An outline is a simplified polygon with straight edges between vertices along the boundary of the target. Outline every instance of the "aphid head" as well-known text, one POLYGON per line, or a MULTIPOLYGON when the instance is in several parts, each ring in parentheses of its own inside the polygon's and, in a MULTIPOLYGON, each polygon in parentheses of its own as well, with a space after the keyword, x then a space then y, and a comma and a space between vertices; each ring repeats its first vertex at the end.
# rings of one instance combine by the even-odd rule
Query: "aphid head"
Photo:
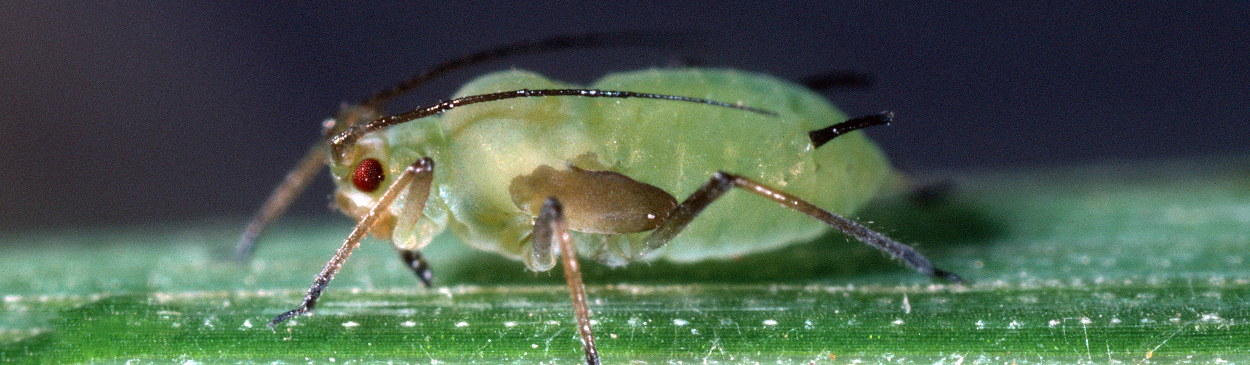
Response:
POLYGON ((337 187, 334 197, 335 205, 345 213, 357 218, 363 215, 387 188, 395 173, 391 170, 390 157, 387 153, 388 148, 382 139, 375 136, 369 136, 353 144, 344 154, 330 157, 329 165, 337 187))
MULTIPOLYGON (((339 152, 330 154, 329 164, 341 191, 345 188, 352 188, 356 191, 367 194, 372 194, 384 187, 383 183, 389 175, 384 160, 386 149, 384 142, 375 138, 361 143, 355 141, 336 148, 339 152)), ((323 122, 323 137, 331 142, 337 136, 354 126, 372 121, 379 116, 378 108, 365 105, 343 104, 336 116, 323 122)), ((339 201, 341 209, 347 207, 339 201)))
MULTIPOLYGON (((366 215, 401 175, 407 167, 423 157, 438 158, 441 154, 437 118, 388 126, 360 134, 348 142, 334 145, 335 138, 377 119, 375 118, 352 124, 344 128, 326 129, 344 131, 328 137, 330 144, 326 161, 330 168, 336 187, 333 199, 335 207, 357 220, 366 215)), ((392 240, 398 244, 409 241, 406 245, 423 246, 427 230, 441 229, 441 225, 428 225, 420 212, 408 212, 405 198, 409 192, 403 191, 398 201, 389 204, 371 233, 380 238, 392 240), (403 221, 406 215, 413 221, 403 221)), ((364 114, 350 114, 346 117, 359 117, 364 114)), ((350 119, 336 119, 335 126, 341 121, 350 119)))
POLYGON ((344 105, 338 115, 324 123, 325 140, 329 145, 329 157, 327 161, 336 180, 340 196, 344 193, 361 193, 362 197, 351 199, 364 204, 364 195, 374 199, 385 190, 391 178, 409 164, 424 155, 415 155, 398 151, 406 146, 423 147, 425 131, 432 126, 422 126, 418 123, 411 123, 395 126, 389 126, 364 132, 362 126, 379 119, 380 113, 376 107, 353 105, 344 105))
POLYGON ((429 195, 430 181, 426 181, 425 185, 416 184, 413 179, 403 180, 405 170, 415 162, 425 157, 439 157, 437 141, 424 138, 428 132, 437 128, 436 124, 409 123, 366 134, 353 144, 340 159, 332 159, 329 165, 337 187, 334 194, 334 205, 346 214, 359 220, 376 207, 380 207, 379 215, 370 232, 373 236, 393 242, 397 247, 407 250, 415 250, 425 246, 436 235, 445 229, 447 218, 445 206, 438 197, 429 195), (399 193, 387 204, 379 206, 382 197, 392 190, 399 193))

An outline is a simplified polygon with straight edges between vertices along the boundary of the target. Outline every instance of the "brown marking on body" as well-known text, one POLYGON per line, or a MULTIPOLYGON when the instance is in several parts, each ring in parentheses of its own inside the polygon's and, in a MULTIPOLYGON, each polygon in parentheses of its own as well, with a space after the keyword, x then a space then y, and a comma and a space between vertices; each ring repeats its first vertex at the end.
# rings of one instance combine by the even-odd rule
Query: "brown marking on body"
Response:
POLYGON ((634 233, 652 230, 665 220, 677 205, 675 198, 658 187, 637 181, 617 172, 585 170, 569 164, 568 170, 558 170, 547 165, 541 165, 530 174, 518 176, 512 180, 509 191, 517 207, 534 217, 538 216, 547 197, 553 197, 563 204, 569 230, 589 233, 610 234, 634 233))

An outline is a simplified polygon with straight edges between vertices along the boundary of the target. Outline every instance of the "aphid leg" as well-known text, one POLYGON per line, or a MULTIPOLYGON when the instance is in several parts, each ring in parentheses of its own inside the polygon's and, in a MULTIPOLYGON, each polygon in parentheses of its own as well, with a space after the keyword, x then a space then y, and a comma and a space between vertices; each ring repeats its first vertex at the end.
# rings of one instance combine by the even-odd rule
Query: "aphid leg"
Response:
MULTIPOLYGON (((323 138, 309 149, 294 168, 290 170, 283 180, 271 193, 260 210, 255 214, 242 234, 236 247, 235 259, 244 262, 249 259, 257 239, 267 226, 284 214, 287 209, 302 193, 311 181, 325 166, 327 149, 330 143, 323 138)), ((375 118, 379 111, 373 107, 344 105, 337 116, 324 124, 323 135, 327 136, 339 133, 348 126, 375 118)))
MULTIPOLYGON (((271 329, 278 324, 288 319, 312 310, 321 294, 345 261, 382 216, 389 206, 399 195, 405 189, 410 189, 414 193, 423 193, 427 195, 432 182, 434 165, 433 160, 427 157, 419 160, 407 168, 390 186, 354 228, 341 247, 323 269, 315 278, 313 283, 299 307, 284 313, 271 320, 268 325, 271 329)), ((426 200, 422 199, 420 205, 413 212, 422 212, 426 200)))
POLYGON ((557 245, 564 269, 564 273, 573 303, 574 311, 577 327, 584 349, 587 365, 596 365, 600 364, 599 356, 595 344, 590 322, 590 313, 586 300, 585 290, 575 249, 572 244, 563 213, 563 206, 554 198, 547 198, 536 221, 532 236, 532 243, 535 251, 551 252, 551 247, 557 245))
POLYGON ((324 166, 326 161, 325 150, 329 144, 323 141, 314 145, 285 177, 279 186, 275 187, 260 210, 256 213, 243 232, 235 250, 235 259, 239 261, 247 261, 250 257, 257 239, 267 226, 284 213, 292 202, 301 194, 311 180, 324 166))
POLYGON ((428 265, 418 250, 398 249, 401 259, 409 268, 413 270, 417 278, 421 281, 424 286, 428 288, 432 286, 432 275, 428 265))
POLYGON ((644 248, 638 256, 664 246, 683 229, 705 208, 731 188, 737 187, 769 199, 810 216, 860 241, 903 261, 907 265, 925 275, 942 278, 957 283, 963 280, 953 273, 935 268, 923 255, 911 248, 839 215, 827 211, 799 198, 764 185, 743 177, 722 172, 716 172, 708 182, 679 205, 667 219, 648 237, 644 248))

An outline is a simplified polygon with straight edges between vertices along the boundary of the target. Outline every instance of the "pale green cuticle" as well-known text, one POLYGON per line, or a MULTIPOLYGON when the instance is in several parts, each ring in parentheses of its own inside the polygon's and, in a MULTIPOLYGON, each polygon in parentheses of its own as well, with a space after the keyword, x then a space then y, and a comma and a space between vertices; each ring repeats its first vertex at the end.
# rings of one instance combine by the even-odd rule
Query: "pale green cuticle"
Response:
MULTIPOLYGON (((436 159, 434 194, 425 212, 441 216, 441 208, 450 212, 449 227, 469 245, 519 259, 526 249, 531 218, 515 206, 507 192, 510 180, 543 164, 559 167, 589 153, 598 158, 597 164, 661 188, 681 200, 719 170, 756 178, 839 214, 851 214, 879 192, 891 170, 881 151, 860 132, 849 133, 814 151, 805 133, 847 119, 821 96, 795 84, 769 76, 732 70, 687 69, 683 70, 649 70, 608 75, 590 87, 605 90, 624 90, 696 97, 757 107, 780 113, 776 118, 729 108, 658 100, 564 97, 512 99, 462 107, 431 118, 397 125, 378 132, 386 142, 387 165, 394 174, 424 154, 436 159)), ((747 194, 731 193, 708 209, 663 251, 662 256, 677 262, 729 257, 770 249, 815 236, 829 229, 825 225, 747 194)), ((465 85, 456 95, 461 96, 520 89, 575 88, 529 72, 513 70, 485 75, 465 85)), ((580 234, 583 253, 590 255, 599 249, 599 241, 580 234)), ((596 259, 609 264, 623 264, 619 257, 601 256, 596 259)), ((398 230, 393 237, 400 241, 416 232, 398 230)), ((620 245, 644 237, 636 234, 615 241, 620 245)), ((332 170, 337 174, 351 171, 339 165, 332 170)))

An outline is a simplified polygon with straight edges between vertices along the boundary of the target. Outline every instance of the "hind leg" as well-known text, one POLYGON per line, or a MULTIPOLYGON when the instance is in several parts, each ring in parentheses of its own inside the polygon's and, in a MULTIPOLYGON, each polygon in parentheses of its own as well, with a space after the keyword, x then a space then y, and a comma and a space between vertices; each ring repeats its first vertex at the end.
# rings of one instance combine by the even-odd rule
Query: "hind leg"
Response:
POLYGON ((678 234, 705 208, 732 188, 737 187, 768 199, 812 217, 864 243, 901 260, 909 266, 923 274, 948 280, 957 283, 963 281, 960 277, 950 272, 936 268, 931 262, 914 249, 846 218, 820 208, 802 199, 743 177, 722 172, 716 172, 708 182, 679 205, 648 237, 642 250, 635 257, 640 258, 647 253, 664 246, 678 234))

